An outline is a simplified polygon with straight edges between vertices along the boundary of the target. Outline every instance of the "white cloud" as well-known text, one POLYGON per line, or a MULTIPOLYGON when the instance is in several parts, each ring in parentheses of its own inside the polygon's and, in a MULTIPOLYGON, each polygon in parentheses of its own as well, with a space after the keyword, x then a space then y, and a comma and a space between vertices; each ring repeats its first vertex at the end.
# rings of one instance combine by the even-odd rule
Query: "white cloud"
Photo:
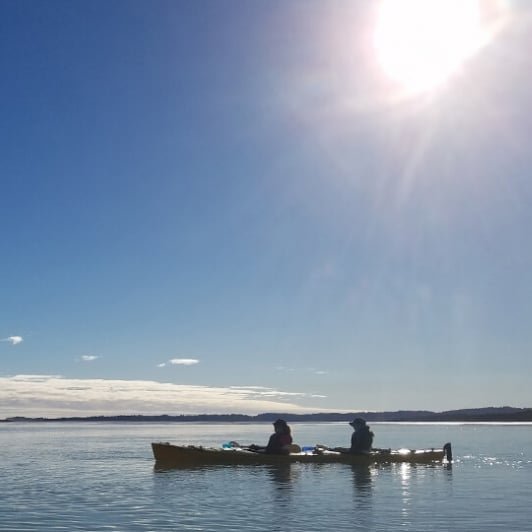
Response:
POLYGON ((194 365, 199 363, 199 360, 195 359, 180 358, 177 358, 169 360, 169 363, 173 365, 194 365))
POLYGON ((23 342, 23 338, 20 336, 11 336, 0 340, 2 341, 11 343, 12 345, 16 345, 22 342, 23 342))
MULTIPOLYGON (((306 368, 305 371, 312 373, 316 375, 323 375, 327 374, 327 371, 319 369, 314 368, 310 367, 312 368, 306 368)), ((289 367, 283 366, 278 366, 274 369, 278 371, 288 372, 292 372, 296 371, 296 368, 289 367)), ((298 371, 302 371, 300 367, 298 371)))
POLYGON ((101 358, 100 356, 96 355, 91 355, 87 354, 81 356, 81 361, 87 362, 91 362, 100 358, 101 358))
POLYGON ((303 393, 282 391, 263 387, 246 386, 236 387, 214 387, 195 385, 183 385, 141 380, 69 379, 54 375, 18 375, 10 377, 0 377, 0 419, 14 416, 47 417, 134 414, 165 414, 240 413, 252 415, 264 412, 278 411, 298 413, 322 411, 326 409, 302 406, 292 401, 298 401, 311 396, 303 393))
POLYGON ((296 368, 283 366, 279 366, 275 367, 275 370, 280 371, 292 372, 296 371, 296 368))
POLYGON ((157 364, 157 367, 164 367, 168 365, 184 365, 188 366, 197 364, 200 362, 198 359, 186 358, 173 358, 175 359, 171 359, 166 362, 164 362, 157 364))

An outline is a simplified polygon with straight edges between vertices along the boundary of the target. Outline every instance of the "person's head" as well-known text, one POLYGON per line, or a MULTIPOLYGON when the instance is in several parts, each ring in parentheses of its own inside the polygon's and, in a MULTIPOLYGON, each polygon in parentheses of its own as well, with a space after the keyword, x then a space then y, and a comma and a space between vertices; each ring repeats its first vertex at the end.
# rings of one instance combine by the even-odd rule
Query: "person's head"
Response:
POLYGON ((354 430, 357 430, 365 426, 366 426, 366 421, 362 418, 356 418, 351 422, 348 424, 353 427, 354 430))
POLYGON ((285 420, 281 419, 277 419, 273 424, 275 432, 288 432, 291 430, 290 429, 285 420))

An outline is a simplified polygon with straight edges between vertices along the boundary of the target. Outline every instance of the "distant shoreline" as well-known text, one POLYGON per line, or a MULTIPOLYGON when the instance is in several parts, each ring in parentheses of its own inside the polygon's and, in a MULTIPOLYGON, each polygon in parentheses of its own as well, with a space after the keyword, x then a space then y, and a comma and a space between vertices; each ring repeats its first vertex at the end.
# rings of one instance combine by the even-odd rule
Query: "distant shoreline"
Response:
POLYGON ((253 416, 241 414, 160 415, 148 415, 78 416, 51 418, 18 416, 1 419, 0 423, 17 422, 160 422, 223 422, 232 423, 237 422, 270 423, 280 417, 290 422, 347 422, 356 417, 362 417, 369 422, 532 422, 532 408, 496 407, 454 410, 441 412, 419 411, 369 412, 300 414, 280 413, 265 413, 253 416))

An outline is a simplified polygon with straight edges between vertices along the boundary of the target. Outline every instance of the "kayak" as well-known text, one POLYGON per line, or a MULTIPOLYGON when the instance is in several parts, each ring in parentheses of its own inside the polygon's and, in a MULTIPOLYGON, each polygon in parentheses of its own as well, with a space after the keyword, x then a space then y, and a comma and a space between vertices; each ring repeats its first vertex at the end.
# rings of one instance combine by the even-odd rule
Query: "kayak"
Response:
POLYGON ((376 449, 366 453, 356 454, 344 451, 331 449, 324 446, 306 447, 300 448, 296 446, 296 451, 286 455, 277 455, 261 453, 244 447, 231 447, 219 448, 189 445, 175 445, 163 442, 156 442, 151 444, 155 460, 158 465, 175 466, 204 465, 242 465, 308 463, 339 463, 356 465, 360 464, 367 465, 382 463, 432 463, 446 461, 450 463, 452 459, 451 443, 447 443, 441 448, 434 448, 418 450, 408 449, 376 449))

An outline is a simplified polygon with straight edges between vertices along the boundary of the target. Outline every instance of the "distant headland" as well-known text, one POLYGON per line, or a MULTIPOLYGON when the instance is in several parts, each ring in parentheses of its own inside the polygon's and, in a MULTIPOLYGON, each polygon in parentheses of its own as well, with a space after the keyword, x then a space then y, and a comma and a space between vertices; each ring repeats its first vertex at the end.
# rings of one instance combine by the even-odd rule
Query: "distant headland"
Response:
POLYGON ((48 418, 42 417, 35 418, 18 416, 5 418, 1 422, 193 422, 250 423, 271 422, 280 417, 290 422, 337 422, 350 421, 355 417, 362 417, 371 422, 532 422, 532 408, 518 408, 506 406, 454 410, 438 412, 422 410, 409 410, 378 412, 324 413, 303 414, 282 413, 263 413, 255 416, 242 414, 154 415, 126 415, 48 418))

